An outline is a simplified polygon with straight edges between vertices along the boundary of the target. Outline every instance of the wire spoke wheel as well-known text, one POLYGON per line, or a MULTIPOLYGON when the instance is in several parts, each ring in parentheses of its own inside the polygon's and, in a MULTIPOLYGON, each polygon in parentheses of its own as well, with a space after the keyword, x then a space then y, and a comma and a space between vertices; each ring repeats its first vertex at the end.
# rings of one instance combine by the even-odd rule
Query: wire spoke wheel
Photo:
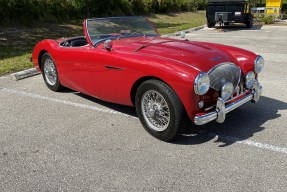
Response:
POLYGON ((46 59, 44 63, 44 74, 46 78, 48 84, 50 84, 52 86, 56 84, 57 80, 57 74, 55 68, 55 66, 52 60, 50 59, 46 59))
POLYGON ((141 100, 141 103, 142 107, 141 107, 143 115, 148 125, 153 129, 157 131, 164 131, 168 126, 170 122, 170 110, 166 101, 162 95, 158 92, 153 90, 148 90, 150 91, 145 92, 141 100))
POLYGON ((61 91, 63 88, 59 80, 60 79, 58 74, 55 61, 53 59, 49 53, 44 53, 41 59, 41 71, 45 82, 48 88, 52 90, 53 91, 61 91))
POLYGON ((171 141, 177 138, 181 133, 183 129, 182 123, 185 116, 186 115, 182 103, 178 97, 173 89, 165 83, 161 81, 153 79, 151 79, 143 82, 139 87, 135 96, 135 104, 137 113, 142 124, 145 130, 154 137, 159 139, 163 141, 171 141))

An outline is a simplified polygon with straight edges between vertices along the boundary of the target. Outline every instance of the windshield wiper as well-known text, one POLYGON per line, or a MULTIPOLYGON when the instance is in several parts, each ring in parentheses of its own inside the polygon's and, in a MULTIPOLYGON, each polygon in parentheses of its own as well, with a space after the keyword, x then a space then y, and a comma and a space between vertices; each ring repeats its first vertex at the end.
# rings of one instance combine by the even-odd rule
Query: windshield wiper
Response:
POLYGON ((153 44, 148 44, 146 45, 142 45, 135 50, 134 52, 137 52, 142 49, 148 46, 152 45, 153 44))
POLYGON ((105 38, 99 40, 94 43, 94 47, 96 47, 103 42, 107 40, 111 40, 123 38, 139 37, 142 36, 156 36, 158 35, 148 34, 137 34, 129 35, 125 34, 125 35, 114 36, 105 38))
POLYGON ((135 50, 134 51, 134 52, 138 52, 140 50, 149 46, 160 44, 162 44, 170 42, 174 42, 176 40, 167 40, 169 41, 165 41, 156 43, 152 43, 144 45, 142 45, 135 50))

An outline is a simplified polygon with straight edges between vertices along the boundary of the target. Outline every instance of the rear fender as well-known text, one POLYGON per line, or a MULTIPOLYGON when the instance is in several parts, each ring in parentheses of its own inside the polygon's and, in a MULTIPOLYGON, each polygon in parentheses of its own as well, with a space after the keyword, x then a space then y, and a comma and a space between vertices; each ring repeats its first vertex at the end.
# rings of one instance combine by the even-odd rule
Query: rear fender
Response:
POLYGON ((54 40, 48 39, 44 40, 43 40, 36 44, 32 53, 32 62, 33 62, 36 69, 40 71, 41 66, 40 60, 41 62, 41 57, 45 51, 46 52, 47 52, 54 58, 53 56, 56 54, 56 50, 59 46, 58 42, 54 40))

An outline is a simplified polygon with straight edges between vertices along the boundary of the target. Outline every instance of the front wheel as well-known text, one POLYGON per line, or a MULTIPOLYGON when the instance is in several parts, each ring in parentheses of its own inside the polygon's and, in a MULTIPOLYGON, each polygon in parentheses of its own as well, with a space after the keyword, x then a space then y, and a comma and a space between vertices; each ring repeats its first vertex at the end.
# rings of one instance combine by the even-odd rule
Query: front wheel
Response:
POLYGON ((148 133, 157 138, 164 141, 170 141, 175 139, 179 136, 182 131, 182 126, 184 114, 184 108, 181 101, 173 90, 166 84, 160 81, 156 80, 148 80, 141 84, 137 91, 136 95, 135 104, 137 113, 141 122, 148 133))
POLYGON ((49 53, 45 53, 42 57, 41 62, 41 69, 44 80, 48 88, 54 91, 61 91, 63 88, 59 80, 58 74, 55 63, 50 54, 49 53))

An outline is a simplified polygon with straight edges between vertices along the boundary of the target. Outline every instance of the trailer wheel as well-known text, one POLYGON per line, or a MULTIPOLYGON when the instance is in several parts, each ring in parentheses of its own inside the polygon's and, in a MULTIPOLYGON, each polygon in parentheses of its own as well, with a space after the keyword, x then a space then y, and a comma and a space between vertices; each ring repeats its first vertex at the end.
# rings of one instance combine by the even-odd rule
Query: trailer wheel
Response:
POLYGON ((215 23, 208 22, 207 25, 208 28, 211 28, 215 26, 215 23))
POLYGON ((246 28, 250 29, 251 28, 253 27, 253 17, 251 16, 249 20, 248 20, 246 24, 246 28))

